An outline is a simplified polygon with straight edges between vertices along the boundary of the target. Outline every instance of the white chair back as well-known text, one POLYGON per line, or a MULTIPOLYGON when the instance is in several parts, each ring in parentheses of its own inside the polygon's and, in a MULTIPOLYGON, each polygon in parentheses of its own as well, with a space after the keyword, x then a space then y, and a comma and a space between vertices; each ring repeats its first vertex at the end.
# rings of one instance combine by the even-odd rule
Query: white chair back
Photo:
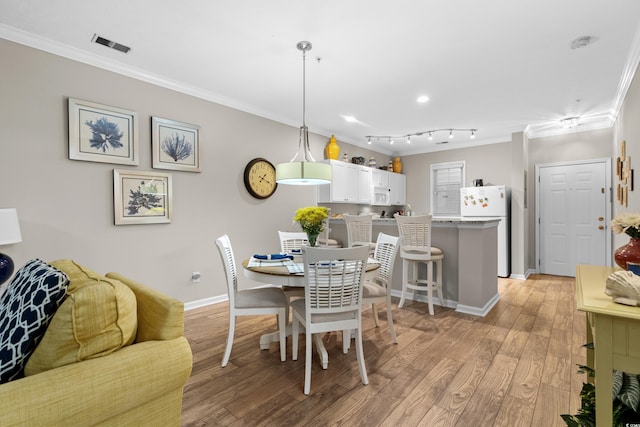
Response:
POLYGON ((237 271, 233 252, 229 237, 226 234, 216 239, 216 242, 222 262, 225 268, 225 274, 227 283, 229 302, 230 307, 235 307, 235 295, 237 291, 237 271))
POLYGON ((292 250, 300 250, 304 246, 308 246, 308 238, 306 232, 292 232, 278 231, 280 242, 281 252, 286 253, 290 252, 292 250))
POLYGON ((416 252, 421 253, 425 253, 428 257, 431 253, 431 239, 432 217, 430 214, 417 216, 405 216, 395 215, 400 237, 401 252, 406 253, 416 252))
POLYGON ((352 312, 353 316, 348 317, 353 320, 361 310, 362 288, 362 281, 367 262, 369 247, 345 248, 337 248, 333 249, 305 247, 303 251, 306 282, 305 293, 307 318, 313 323, 313 314, 324 314, 352 312))
POLYGON ((380 266, 378 270, 377 282, 386 287, 390 288, 393 275, 393 269, 398 249, 398 245, 399 237, 391 236, 383 233, 379 233, 377 238, 376 247, 374 255, 375 259, 380 262, 380 266))
POLYGON ((370 247, 372 240, 372 215, 348 215, 347 214, 343 215, 347 229, 348 247, 363 246, 370 247))

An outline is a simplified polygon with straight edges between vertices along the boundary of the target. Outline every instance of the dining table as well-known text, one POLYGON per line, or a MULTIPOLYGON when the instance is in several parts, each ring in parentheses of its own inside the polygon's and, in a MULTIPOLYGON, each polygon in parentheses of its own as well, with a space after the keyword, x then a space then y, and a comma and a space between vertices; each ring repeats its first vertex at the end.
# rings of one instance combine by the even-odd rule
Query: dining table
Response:
MULTIPOLYGON (((301 255, 295 255, 292 259, 288 258, 277 260, 273 260, 269 259, 265 260, 252 257, 244 260, 242 263, 244 275, 248 278, 257 282, 279 286, 299 287, 304 288, 306 284, 303 261, 301 255)), ((313 337, 323 370, 328 368, 328 354, 321 337, 318 333, 313 337)), ((372 279, 376 277, 380 264, 376 259, 369 258, 366 265, 364 279, 372 279)), ((279 341, 279 336, 278 331, 262 335, 260 339, 260 346, 261 350, 269 349, 270 343, 279 341)), ((292 334, 291 322, 287 322, 287 337, 292 334)))

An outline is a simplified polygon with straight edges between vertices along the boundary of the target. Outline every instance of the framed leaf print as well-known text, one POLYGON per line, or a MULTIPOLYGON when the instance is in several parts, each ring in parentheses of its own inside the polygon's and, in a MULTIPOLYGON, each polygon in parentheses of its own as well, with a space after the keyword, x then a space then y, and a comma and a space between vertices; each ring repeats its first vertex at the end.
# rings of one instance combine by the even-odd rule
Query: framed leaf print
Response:
POLYGON ((199 126, 191 124, 155 117, 152 117, 152 167, 158 169, 164 169, 194 172, 200 172, 200 159, 199 126))
POLYGON ((132 165, 138 165, 138 120, 136 112, 69 97, 68 102, 69 130, 69 159, 76 160, 132 165))
POLYGON ((170 223, 172 215, 172 179, 171 174, 150 172, 144 172, 125 170, 114 170, 114 225, 143 224, 170 223))

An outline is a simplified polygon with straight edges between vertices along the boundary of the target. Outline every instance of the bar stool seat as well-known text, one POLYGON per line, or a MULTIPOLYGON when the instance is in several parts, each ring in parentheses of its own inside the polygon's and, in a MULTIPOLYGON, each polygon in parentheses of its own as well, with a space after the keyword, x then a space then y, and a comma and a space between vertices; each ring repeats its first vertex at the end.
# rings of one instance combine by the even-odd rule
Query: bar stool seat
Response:
POLYGON ((433 302, 433 290, 437 292, 440 304, 444 304, 442 288, 442 262, 444 258, 444 252, 439 248, 431 246, 431 215, 409 216, 396 215, 400 238, 400 256, 403 262, 402 281, 402 293, 398 308, 402 308, 404 304, 407 290, 413 290, 413 299, 416 300, 416 291, 427 291, 429 315, 434 315, 433 302), (426 264, 427 270, 427 277, 423 279, 418 278, 419 264, 426 264), (433 270, 435 263, 436 275, 435 281, 433 270))

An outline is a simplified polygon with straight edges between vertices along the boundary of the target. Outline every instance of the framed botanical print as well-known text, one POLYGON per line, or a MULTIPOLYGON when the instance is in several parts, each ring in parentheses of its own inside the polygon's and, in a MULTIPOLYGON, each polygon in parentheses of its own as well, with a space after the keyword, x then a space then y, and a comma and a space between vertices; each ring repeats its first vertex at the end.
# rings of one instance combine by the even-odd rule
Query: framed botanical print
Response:
POLYGON ((69 97, 68 102, 69 130, 69 159, 78 160, 129 165, 138 165, 138 120, 136 112, 69 97))
POLYGON ((114 170, 114 225, 143 224, 170 223, 172 216, 172 179, 171 174, 150 172, 144 172, 125 170, 114 170))
POLYGON ((200 157, 199 126, 191 124, 156 117, 152 117, 152 167, 158 169, 164 169, 194 172, 200 172, 200 157))

